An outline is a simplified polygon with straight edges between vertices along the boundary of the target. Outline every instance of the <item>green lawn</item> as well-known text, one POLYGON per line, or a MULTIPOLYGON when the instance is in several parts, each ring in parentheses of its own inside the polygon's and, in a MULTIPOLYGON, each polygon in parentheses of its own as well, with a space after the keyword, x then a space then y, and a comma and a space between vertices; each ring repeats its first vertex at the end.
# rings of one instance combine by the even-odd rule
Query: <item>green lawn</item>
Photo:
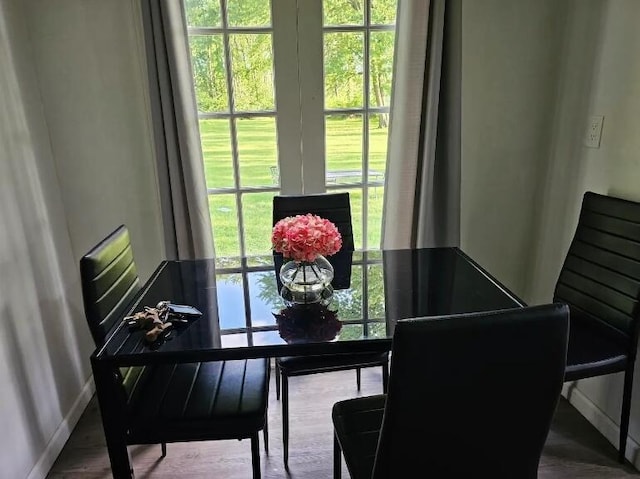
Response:
MULTIPOLYGON (((270 167, 277 166, 276 133, 274 118, 239 119, 236 123, 240 166, 240 187, 257 187, 274 186, 270 167)), ((229 124, 229 120, 208 119, 199 121, 203 148, 206 180, 208 188, 230 188, 234 186, 229 124)), ((361 118, 329 118, 326 123, 326 142, 327 170, 362 170, 362 136, 363 128, 361 118)), ((273 193, 254 193, 248 192, 241 195, 246 251, 250 254, 264 254, 270 250, 271 214, 273 193)), ((238 210, 234 194, 209 195, 209 204, 214 232, 216 252, 217 256, 231 256, 239 254, 238 210)), ((379 247, 383 191, 382 186, 369 189, 367 248, 379 247)), ((385 171, 387 130, 378 128, 376 119, 372 118, 369 133, 369 169, 385 171)), ((341 191, 350 191, 353 221, 356 248, 362 248, 362 191, 347 185, 354 178, 342 180, 346 183, 341 191)))

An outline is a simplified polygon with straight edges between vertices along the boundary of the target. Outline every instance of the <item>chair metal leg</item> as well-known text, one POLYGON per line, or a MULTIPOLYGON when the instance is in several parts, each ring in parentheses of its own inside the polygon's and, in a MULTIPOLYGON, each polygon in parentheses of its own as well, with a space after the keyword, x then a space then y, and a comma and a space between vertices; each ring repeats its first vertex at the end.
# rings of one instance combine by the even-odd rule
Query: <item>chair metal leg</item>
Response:
POLYGON ((276 394, 276 399, 280 401, 280 397, 281 385, 280 387, 281 381, 281 375, 279 367, 276 359, 275 370, 275 374, 276 394))
POLYGON ((263 430, 263 434, 264 444, 265 453, 267 456, 269 452, 268 449, 269 440, 268 427, 268 413, 266 419, 265 417, 265 422, 263 430))
POLYGON ((269 401, 268 400, 268 394, 271 375, 271 358, 268 358, 267 363, 267 406, 265 410, 265 414, 263 432, 264 446, 265 450, 265 454, 268 455, 268 408, 269 401))
POLYGON ((357 386, 357 390, 360 391, 361 387, 361 368, 357 367, 359 368, 356 368, 356 376, 357 386))
POLYGON ((288 454, 289 432, 288 402, 288 377, 283 374, 281 379, 282 389, 282 424, 283 446, 283 454, 284 466, 287 471, 288 469, 288 454))
POLYGON ((386 363, 382 365, 382 377, 383 393, 387 393, 388 388, 389 376, 389 371, 388 364, 386 363))
POLYGON ((619 445, 618 460, 620 463, 624 463, 626 458, 626 447, 629 425, 632 392, 633 380, 633 363, 625 372, 623 393, 621 413, 620 430, 619 445))
POLYGON ((162 442, 164 443, 161 443, 161 456, 162 458, 166 457, 167 451, 166 447, 166 443, 162 442))
POLYGON ((257 431, 251 436, 251 445, 252 461, 253 479, 260 479, 261 477, 260 457, 259 452, 259 435, 257 431))
POLYGON ((336 434, 334 432, 334 437, 333 460, 333 475, 334 479, 341 479, 341 450, 339 442, 336 434))

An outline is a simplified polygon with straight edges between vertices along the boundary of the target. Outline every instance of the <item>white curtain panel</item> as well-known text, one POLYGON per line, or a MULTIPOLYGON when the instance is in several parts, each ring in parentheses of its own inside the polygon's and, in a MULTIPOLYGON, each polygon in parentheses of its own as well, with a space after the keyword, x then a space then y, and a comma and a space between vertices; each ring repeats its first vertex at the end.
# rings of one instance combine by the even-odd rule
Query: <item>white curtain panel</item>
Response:
POLYGON ((208 202, 202 152, 199 135, 196 100, 193 84, 183 1, 142 0, 142 14, 148 65, 150 98, 158 165, 158 178, 162 207, 167 258, 174 259, 210 258, 214 256, 213 237, 208 202))
POLYGON ((461 16, 461 0, 400 0, 398 10, 396 49, 395 54, 383 220, 382 245, 383 249, 398 249, 416 247, 458 246, 460 233, 460 150, 461 16))

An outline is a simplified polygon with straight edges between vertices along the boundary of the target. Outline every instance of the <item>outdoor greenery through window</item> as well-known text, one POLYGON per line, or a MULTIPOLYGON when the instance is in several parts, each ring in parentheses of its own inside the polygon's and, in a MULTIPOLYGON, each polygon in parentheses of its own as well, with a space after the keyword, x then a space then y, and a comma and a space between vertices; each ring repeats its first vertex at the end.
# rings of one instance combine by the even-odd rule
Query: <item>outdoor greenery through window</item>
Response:
POLYGON ((396 0, 327 0, 315 2, 288 0, 185 0, 186 13, 210 211, 217 258, 269 253, 273 195, 319 193, 326 191, 346 191, 350 192, 356 249, 378 249, 380 243, 395 27, 396 0))

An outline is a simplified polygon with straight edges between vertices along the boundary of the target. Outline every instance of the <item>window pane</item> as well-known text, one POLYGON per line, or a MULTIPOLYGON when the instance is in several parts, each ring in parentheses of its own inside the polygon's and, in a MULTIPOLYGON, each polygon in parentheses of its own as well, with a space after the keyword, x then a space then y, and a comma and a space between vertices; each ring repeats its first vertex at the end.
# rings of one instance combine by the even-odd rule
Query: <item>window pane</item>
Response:
POLYGON ((369 62, 370 86, 369 102, 372 107, 388 107, 390 104, 391 84, 393 64, 394 36, 394 32, 370 32, 370 58, 369 62))
POLYGON ((232 62, 234 97, 234 107, 236 111, 261 111, 274 109, 274 89, 273 84, 272 41, 271 34, 234 34, 229 36, 229 40, 232 62))
POLYGON ((275 118, 271 117, 267 118, 240 118, 236 120, 236 125, 240 171, 240 183, 242 187, 273 186, 278 184, 274 182, 273 167, 277 167, 277 139, 275 118))
POLYGON ((355 249, 362 249, 362 188, 347 189, 332 189, 331 192, 348 192, 350 196, 350 200, 352 219, 352 223, 354 238, 354 245, 355 249))
POLYGON ((384 191, 384 187, 381 185, 379 186, 369 186, 368 191, 368 204, 367 233, 367 249, 380 249, 382 220, 382 215, 384 191))
POLYGON ((383 253, 379 250, 368 250, 367 253, 367 259, 368 261, 372 261, 376 260, 378 261, 382 261, 383 257, 383 253))
POLYGON ((193 69, 194 81, 198 110, 202 112, 228 112, 228 100, 225 70, 223 41, 221 35, 194 35, 189 37, 190 50, 193 69))
POLYGON ((330 32, 324 34, 324 71, 325 93, 325 108, 329 109, 338 108, 361 108, 363 104, 363 34, 359 32, 330 32))
POLYGON ((187 25, 193 27, 219 27, 221 24, 220 5, 219 0, 185 0, 185 6, 187 22, 187 25))
POLYGON ((244 0, 227 0, 227 17, 229 26, 240 26, 244 27, 267 26, 271 25, 270 4, 270 0, 254 0, 250 1, 244 0))
POLYGON ((239 246, 238 225, 238 218, 235 195, 231 194, 218 194, 214 195, 209 195, 209 206, 213 230, 216 255, 220 257, 227 256, 239 256, 240 252, 239 246))
POLYGON ((332 304, 336 307, 339 320, 361 320, 363 316, 362 301, 362 266, 357 266, 353 266, 351 276, 351 288, 343 290, 335 290, 333 295, 332 304))
POLYGON ((241 274, 236 273, 234 274, 220 274, 216 275, 216 288, 218 311, 219 320, 221 329, 242 328, 246 326, 245 315, 243 286, 241 274))
POLYGON ((268 193, 246 193, 242 194, 242 202, 246 253, 250 255, 263 254, 268 253, 271 249, 272 212, 274 192, 268 193))
POLYGON ((272 313, 284 307, 284 302, 278 293, 275 272, 272 270, 267 272, 253 272, 248 274, 249 283, 250 303, 252 322, 252 326, 263 326, 276 324, 275 318, 272 313))
POLYGON ((326 147, 326 185, 357 183, 362 183, 362 141, 363 128, 362 115, 330 115, 325 117, 326 147))
POLYGON ((229 121, 225 119, 202 119, 199 121, 206 182, 207 188, 230 188, 234 186, 233 169, 229 125, 229 121))
POLYGON ((383 338, 387 337, 387 327, 386 323, 376 323, 368 323, 368 337, 373 338, 371 337, 378 338, 383 338))
POLYGON ((370 172, 368 182, 383 183, 386 169, 388 130, 388 126, 384 126, 388 120, 388 114, 369 114, 369 166, 370 172))
POLYGON ((230 256, 221 256, 217 255, 215 258, 215 265, 216 269, 230 268, 239 269, 241 266, 241 258, 238 256, 228 257, 230 256))
POLYGON ((235 333, 237 334, 221 335, 221 344, 223 348, 240 347, 245 347, 248 345, 247 340, 247 333, 235 333))
POLYGON ((367 265, 368 283, 368 315, 369 319, 385 319, 384 298, 383 268, 381 264, 367 265))
POLYGON ((344 324, 339 334, 339 340, 356 340, 362 338, 364 335, 364 326, 361 324, 344 324))
POLYGON ((324 25, 343 25, 347 24, 356 25, 362 25, 364 20, 364 8, 366 8, 366 0, 324 0, 323 5, 323 11, 324 25))
POLYGON ((267 267, 273 270, 273 262, 274 264, 272 253, 270 250, 268 252, 264 252, 257 256, 250 256, 246 257, 248 267, 267 267))
POLYGON ((257 332, 254 332, 252 336, 253 338, 253 344, 258 346, 263 345, 268 345, 277 344, 278 340, 281 342, 283 341, 280 335, 277 331, 261 331, 257 332))
POLYGON ((371 6, 370 15, 372 24, 395 24, 397 5, 397 0, 371 0, 371 6))

